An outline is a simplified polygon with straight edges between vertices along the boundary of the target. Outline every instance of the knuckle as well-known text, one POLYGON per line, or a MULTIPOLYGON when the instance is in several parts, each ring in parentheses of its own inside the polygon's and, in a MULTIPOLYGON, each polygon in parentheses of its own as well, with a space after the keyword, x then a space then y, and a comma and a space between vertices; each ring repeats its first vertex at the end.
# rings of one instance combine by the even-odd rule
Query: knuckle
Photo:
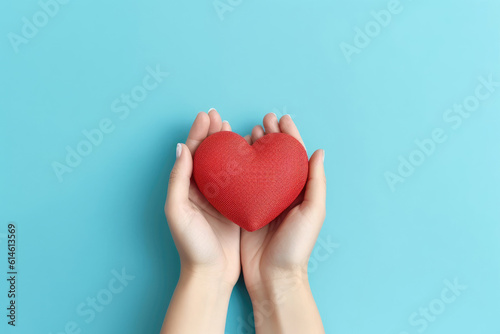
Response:
POLYGON ((178 178, 180 174, 177 168, 175 167, 174 167, 171 172, 169 178, 169 183, 177 179, 178 179, 178 178))

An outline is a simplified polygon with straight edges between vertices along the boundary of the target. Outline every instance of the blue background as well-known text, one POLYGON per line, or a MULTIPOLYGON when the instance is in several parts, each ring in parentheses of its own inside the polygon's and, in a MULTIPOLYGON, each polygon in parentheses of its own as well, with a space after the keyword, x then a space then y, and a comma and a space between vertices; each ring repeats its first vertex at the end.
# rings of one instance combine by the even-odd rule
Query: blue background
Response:
MULTIPOLYGON (((69 321, 75 321, 85 333, 158 333, 179 274, 179 261, 163 212, 169 173, 175 158, 175 144, 185 139, 196 113, 214 106, 239 134, 245 135, 266 113, 291 114, 302 134, 309 153, 324 147, 328 184, 327 217, 319 239, 334 241, 337 246, 330 254, 320 245, 309 278, 327 333, 417 334, 423 327, 410 324, 409 316, 439 299, 446 280, 455 280, 468 287, 427 326, 425 333, 500 333, 500 151, 500 87, 456 129, 442 118, 445 111, 474 94, 480 76, 500 81, 500 3, 496 1, 457 1, 401 0, 402 11, 348 61, 339 47, 342 42, 354 44, 356 26, 362 29, 374 18, 369 13, 387 8, 389 1, 232 1, 231 10, 219 16, 212 1, 124 1, 120 2, 74 1, 61 5, 56 14, 15 52, 8 33, 22 34, 23 17, 32 18, 42 7, 34 0, 0 3, 0 53, 1 57, 0 124, 0 271, 1 333, 60 333, 69 321), (107 117, 116 128, 60 182, 52 167, 54 161, 65 163, 67 145, 75 149, 84 136, 81 131, 94 129, 107 117), (6 324, 7 223, 12 221, 18 225, 18 325, 14 330, 6 324), (448 138, 392 191, 384 176, 387 171, 397 173, 400 155, 407 158, 417 147, 413 141, 431 137, 434 128, 441 128, 448 138), (124 120, 111 109, 113 101, 142 83, 148 67, 159 67, 170 74, 124 120), (95 297, 122 268, 135 277, 89 324, 75 309, 89 297, 95 297)), ((247 325, 252 306, 241 280, 235 289, 229 306, 226 333, 241 333, 247 325)))

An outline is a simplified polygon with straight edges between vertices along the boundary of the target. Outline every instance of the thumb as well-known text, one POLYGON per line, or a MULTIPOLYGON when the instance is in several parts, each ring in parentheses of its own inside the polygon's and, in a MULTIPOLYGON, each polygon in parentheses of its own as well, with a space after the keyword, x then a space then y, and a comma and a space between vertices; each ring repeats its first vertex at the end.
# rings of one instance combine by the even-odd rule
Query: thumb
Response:
POLYGON ((169 180, 165 210, 167 216, 167 220, 174 219, 180 215, 182 207, 186 204, 188 200, 192 171, 193 162, 191 153, 188 147, 184 144, 178 143, 176 149, 176 160, 172 169, 169 180))
POLYGON ((318 218, 322 223, 325 217, 326 211, 326 178, 324 168, 324 157, 325 153, 324 150, 318 150, 314 152, 309 161, 309 169, 308 178, 304 195, 304 199, 301 205, 301 209, 309 213, 314 217, 318 218))

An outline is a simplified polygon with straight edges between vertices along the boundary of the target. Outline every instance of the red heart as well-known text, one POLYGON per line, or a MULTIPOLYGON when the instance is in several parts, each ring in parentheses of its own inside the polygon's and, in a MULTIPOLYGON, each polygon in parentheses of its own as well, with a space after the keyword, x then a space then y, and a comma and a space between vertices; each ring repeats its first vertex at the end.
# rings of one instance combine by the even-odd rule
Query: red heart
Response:
POLYGON ((249 145, 244 138, 234 132, 226 131, 221 131, 207 137, 199 146, 195 152, 193 169, 194 179, 200 191, 215 208, 226 217, 246 230, 253 231, 261 228, 269 223, 288 207, 300 193, 306 183, 308 172, 308 159, 306 151, 300 142, 290 135, 282 133, 271 133, 260 138, 253 145, 249 145))

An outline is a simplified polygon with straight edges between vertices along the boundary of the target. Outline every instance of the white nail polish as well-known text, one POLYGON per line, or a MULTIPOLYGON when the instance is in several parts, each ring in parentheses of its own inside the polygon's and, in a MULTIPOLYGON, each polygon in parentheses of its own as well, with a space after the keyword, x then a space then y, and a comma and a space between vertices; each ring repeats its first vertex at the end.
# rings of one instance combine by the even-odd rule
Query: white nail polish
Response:
POLYGON ((209 114, 211 111, 215 111, 215 108, 210 108, 208 111, 209 114))
POLYGON ((222 123, 228 123, 229 125, 229 123, 227 120, 223 120, 222 123))
POLYGON ((323 150, 323 154, 322 159, 324 164, 325 154, 325 150, 323 150))
POLYGON ((182 152, 182 146, 179 142, 176 147, 176 158, 179 158, 182 152))

